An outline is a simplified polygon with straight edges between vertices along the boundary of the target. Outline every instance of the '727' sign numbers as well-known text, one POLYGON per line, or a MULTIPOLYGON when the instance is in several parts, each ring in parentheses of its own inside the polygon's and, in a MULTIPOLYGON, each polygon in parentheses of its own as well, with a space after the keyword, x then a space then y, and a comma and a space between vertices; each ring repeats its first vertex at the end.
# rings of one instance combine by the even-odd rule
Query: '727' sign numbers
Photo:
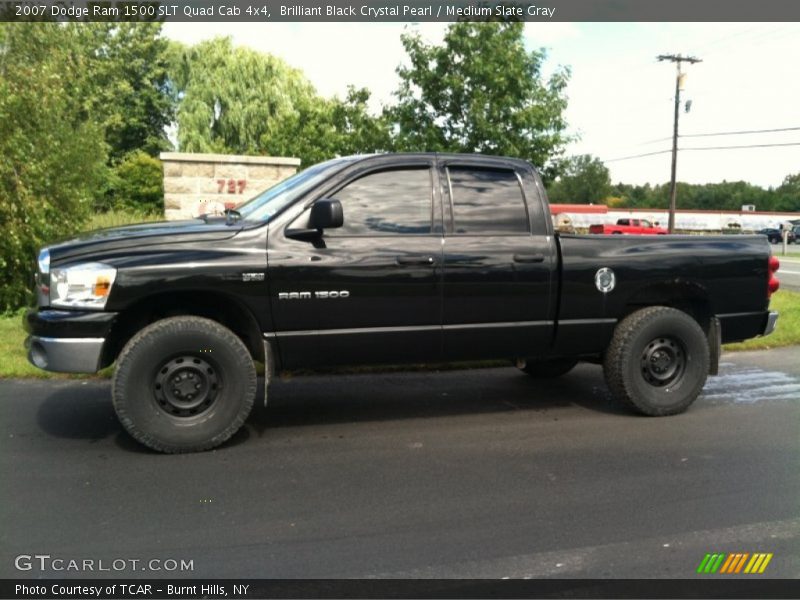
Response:
POLYGON ((218 193, 238 194, 242 194, 246 188, 247 181, 243 179, 217 179, 218 189, 218 193))

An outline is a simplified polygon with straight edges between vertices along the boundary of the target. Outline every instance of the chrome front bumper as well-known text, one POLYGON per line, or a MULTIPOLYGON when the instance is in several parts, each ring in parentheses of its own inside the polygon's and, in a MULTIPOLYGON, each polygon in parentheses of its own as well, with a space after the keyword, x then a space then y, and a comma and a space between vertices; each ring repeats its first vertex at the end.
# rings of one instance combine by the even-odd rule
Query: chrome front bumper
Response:
POLYGON ((26 338, 25 343, 28 360, 34 366, 49 371, 75 373, 93 373, 99 370, 102 350, 106 338, 52 338, 31 335, 26 338))
POLYGON ((775 329, 779 314, 777 311, 770 311, 766 323, 765 328, 762 334, 764 336, 771 334, 775 329))

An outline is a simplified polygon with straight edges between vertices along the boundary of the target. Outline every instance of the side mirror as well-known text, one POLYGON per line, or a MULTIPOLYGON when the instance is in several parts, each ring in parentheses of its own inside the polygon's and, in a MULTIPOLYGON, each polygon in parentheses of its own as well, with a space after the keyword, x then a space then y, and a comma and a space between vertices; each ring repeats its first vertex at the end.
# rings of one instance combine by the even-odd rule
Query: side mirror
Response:
POLYGON ((319 200, 312 205, 309 220, 309 228, 320 230, 342 227, 343 223, 343 210, 340 201, 332 198, 324 198, 319 200))

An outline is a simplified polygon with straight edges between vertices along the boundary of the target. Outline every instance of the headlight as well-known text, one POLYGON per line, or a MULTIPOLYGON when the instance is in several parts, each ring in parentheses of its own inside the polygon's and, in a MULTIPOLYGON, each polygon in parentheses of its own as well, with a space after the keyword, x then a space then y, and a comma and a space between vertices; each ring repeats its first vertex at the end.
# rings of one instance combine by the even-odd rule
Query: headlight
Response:
POLYGON ((50 275, 50 305, 55 306, 77 308, 91 308, 100 309, 104 308, 116 275, 116 268, 100 263, 84 263, 73 266, 62 268, 52 268, 50 275))
POLYGON ((37 301, 38 307, 45 307, 49 305, 50 295, 49 287, 50 281, 50 254, 48 249, 44 248, 40 252, 37 259, 37 269, 35 279, 37 301))
POLYGON ((44 275, 49 274, 50 266, 50 254, 48 248, 43 248, 40 252, 38 256, 38 269, 39 273, 44 275))

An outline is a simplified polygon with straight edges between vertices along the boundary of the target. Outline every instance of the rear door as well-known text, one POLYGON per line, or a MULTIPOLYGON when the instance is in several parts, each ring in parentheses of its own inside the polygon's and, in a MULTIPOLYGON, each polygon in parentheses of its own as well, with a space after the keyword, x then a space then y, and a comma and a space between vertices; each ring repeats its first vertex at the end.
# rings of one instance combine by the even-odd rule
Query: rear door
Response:
POLYGON ((444 353, 447 359, 514 358, 546 354, 553 333, 555 309, 553 298, 557 261, 554 240, 546 224, 541 193, 533 173, 516 166, 506 166, 501 163, 442 158, 440 167, 445 213, 443 304, 444 353))
POLYGON ((286 366, 302 366, 439 360, 441 356, 441 285, 442 239, 441 210, 438 194, 434 194, 434 158, 409 158, 398 161, 396 157, 392 160, 372 159, 353 167, 333 188, 319 191, 318 197, 336 198, 343 205, 344 227, 326 230, 319 239, 305 241, 292 239, 281 232, 270 234, 271 300, 279 349, 286 366))

